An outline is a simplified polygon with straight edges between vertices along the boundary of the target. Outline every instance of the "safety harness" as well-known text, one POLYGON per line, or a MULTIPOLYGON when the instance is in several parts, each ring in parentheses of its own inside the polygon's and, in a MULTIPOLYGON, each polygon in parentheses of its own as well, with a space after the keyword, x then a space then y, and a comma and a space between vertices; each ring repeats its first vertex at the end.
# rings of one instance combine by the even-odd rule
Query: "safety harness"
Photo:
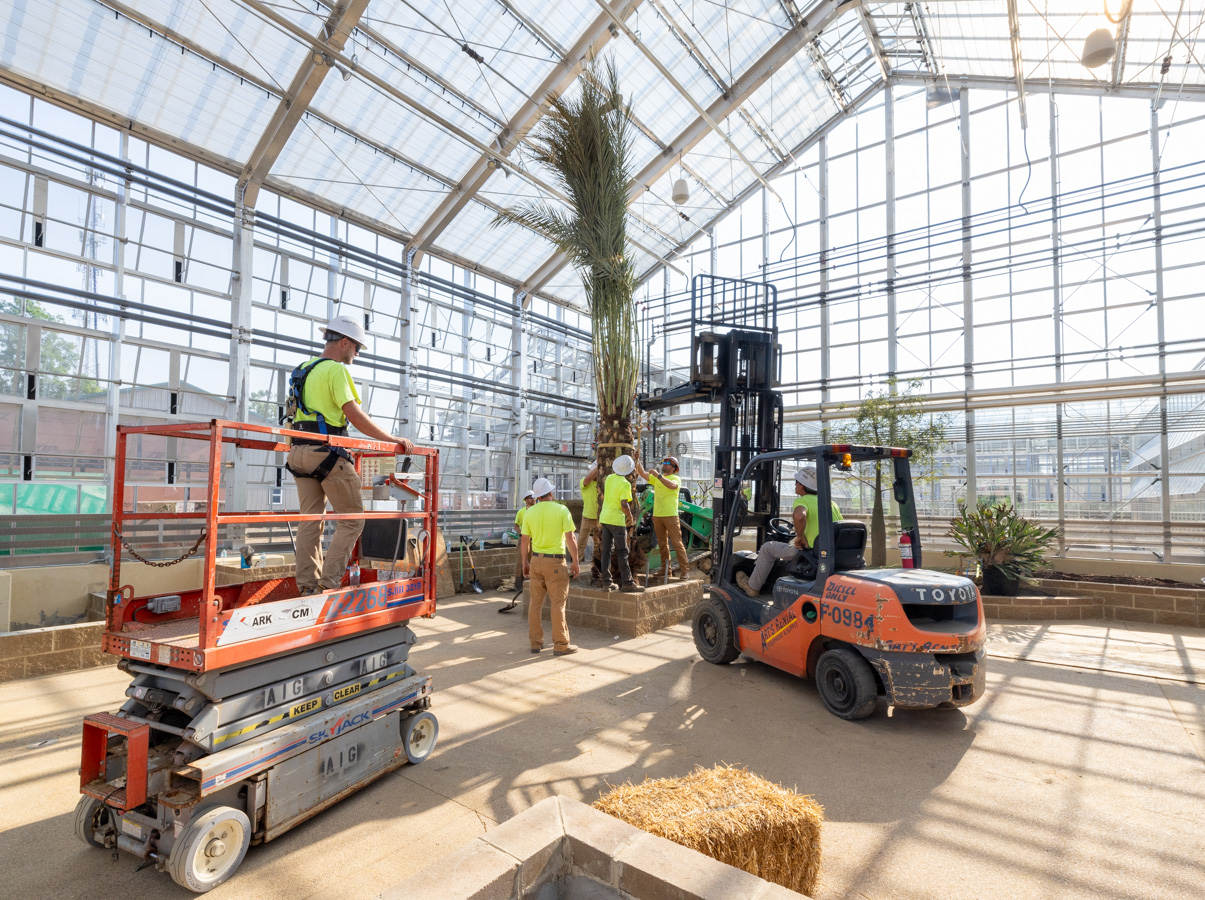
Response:
MULTIPOLYGON (((294 429, 324 435, 346 436, 347 432, 346 426, 342 427, 328 426, 322 412, 309 410, 304 401, 304 389, 306 381, 313 369, 323 362, 335 362, 326 357, 320 357, 311 363, 299 365, 291 373, 284 415, 280 423, 294 429), (293 422, 298 411, 307 415, 315 415, 316 421, 293 422)), ((296 478, 314 478, 321 482, 329 475, 340 458, 353 462, 351 455, 346 449, 339 447, 329 447, 329 454, 311 473, 302 473, 292 468, 286 460, 285 467, 296 478)), ((305 445, 328 446, 325 441, 312 441, 293 439, 293 445, 305 445)))

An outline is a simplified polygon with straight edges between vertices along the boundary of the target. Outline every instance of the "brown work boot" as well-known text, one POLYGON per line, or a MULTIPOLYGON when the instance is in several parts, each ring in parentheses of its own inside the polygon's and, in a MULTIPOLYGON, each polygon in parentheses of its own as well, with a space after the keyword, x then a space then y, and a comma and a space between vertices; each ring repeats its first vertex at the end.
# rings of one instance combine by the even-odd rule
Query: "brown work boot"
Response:
POLYGON ((578 648, 573 645, 561 650, 553 650, 553 656, 566 656, 578 652, 578 648))
POLYGON ((633 581, 622 583, 619 587, 619 592, 639 593, 643 593, 646 589, 633 581))
POLYGON ((757 596, 758 592, 752 590, 751 588, 748 574, 744 572, 738 572, 736 575, 736 582, 739 588, 745 593, 750 596, 757 596))

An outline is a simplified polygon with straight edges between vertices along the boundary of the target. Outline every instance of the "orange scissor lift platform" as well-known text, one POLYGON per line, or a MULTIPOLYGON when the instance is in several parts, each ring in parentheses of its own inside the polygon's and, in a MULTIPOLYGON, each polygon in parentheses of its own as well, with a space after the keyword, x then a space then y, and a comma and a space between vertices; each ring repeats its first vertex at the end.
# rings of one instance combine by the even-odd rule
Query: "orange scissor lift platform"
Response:
POLYGON ((270 840, 403 764, 423 762, 435 747, 439 725, 430 711, 430 679, 411 668, 407 656, 415 638, 406 622, 434 612, 439 451, 416 447, 398 474, 393 443, 336 436, 320 439, 348 451, 363 479, 382 462, 393 498, 405 498, 397 510, 341 514, 223 510, 222 474, 228 449, 287 452, 290 438, 319 439, 312 433, 214 419, 203 423, 118 427, 111 540, 112 559, 103 646, 133 678, 121 710, 85 717, 81 753, 81 798, 74 817, 75 834, 89 846, 126 851, 170 874, 177 883, 201 893, 233 876, 250 844, 270 840), (408 529, 426 537, 400 572, 396 555, 389 570, 359 567, 359 542, 352 553, 360 581, 300 598, 294 577, 243 567, 244 584, 218 585, 217 549, 242 527, 252 530, 279 523, 351 520, 394 520, 399 548, 408 529), (208 473, 201 509, 166 512, 125 509, 129 440, 147 436, 205 443, 208 473), (176 563, 201 551, 201 584, 193 589, 138 597, 121 579, 122 549, 140 559, 131 531, 179 522, 196 522, 195 544, 176 563))
MULTIPOLYGON (((180 609, 159 615, 148 610, 157 595, 135 597, 121 579, 121 552, 126 523, 197 521, 203 538, 217 535, 222 526, 362 519, 407 520, 433 536, 436 530, 438 451, 416 447, 411 455, 425 461, 421 490, 411 489, 422 510, 312 515, 250 511, 221 512, 220 477, 223 444, 268 451, 288 451, 288 438, 315 439, 315 434, 215 419, 206 423, 119 427, 111 541, 112 558, 103 649, 112 655, 198 673, 245 664, 307 646, 431 614, 436 606, 434 578, 384 578, 376 569, 361 569, 360 585, 345 584, 339 589, 298 598, 294 578, 288 577, 220 587, 216 583, 217 540, 204 539, 201 588, 172 594, 181 596, 180 609), (139 434, 207 442, 210 474, 204 511, 186 512, 136 512, 123 509, 127 438, 139 434)), ((330 435, 328 443, 348 450, 361 459, 396 456, 395 444, 330 435)), ((435 572, 435 544, 427 540, 421 572, 435 572)))

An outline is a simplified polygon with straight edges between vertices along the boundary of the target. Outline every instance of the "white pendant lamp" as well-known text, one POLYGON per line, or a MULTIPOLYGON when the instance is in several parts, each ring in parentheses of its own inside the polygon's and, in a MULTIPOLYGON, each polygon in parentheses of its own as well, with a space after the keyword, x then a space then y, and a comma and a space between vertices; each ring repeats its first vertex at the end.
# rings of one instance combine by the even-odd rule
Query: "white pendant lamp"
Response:
POLYGON ((680 206, 686 204, 689 199, 689 189, 688 184, 685 178, 681 177, 674 182, 672 190, 672 200, 675 204, 680 206))
POLYGON ((1084 66, 1090 69, 1098 68, 1113 59, 1116 51, 1115 41, 1112 34, 1108 29, 1100 28, 1090 33, 1086 39, 1081 61, 1084 66))

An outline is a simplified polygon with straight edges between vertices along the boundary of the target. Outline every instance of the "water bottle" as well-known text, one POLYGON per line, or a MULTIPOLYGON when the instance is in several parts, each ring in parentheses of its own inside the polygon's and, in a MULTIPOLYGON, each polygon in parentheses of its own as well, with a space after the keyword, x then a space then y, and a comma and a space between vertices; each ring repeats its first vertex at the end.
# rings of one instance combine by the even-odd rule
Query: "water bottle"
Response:
POLYGON ((353 563, 348 566, 349 584, 352 586, 359 586, 361 575, 359 563, 353 563))

